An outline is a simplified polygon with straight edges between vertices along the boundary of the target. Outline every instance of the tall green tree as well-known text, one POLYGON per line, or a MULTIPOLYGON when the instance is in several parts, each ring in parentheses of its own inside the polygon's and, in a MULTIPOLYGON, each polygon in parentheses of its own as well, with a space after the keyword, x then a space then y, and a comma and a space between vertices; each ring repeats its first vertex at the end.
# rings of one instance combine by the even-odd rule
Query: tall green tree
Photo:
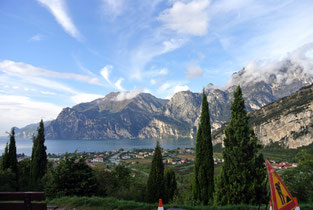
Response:
POLYGON ((32 186, 34 190, 38 190, 42 189, 41 182, 41 180, 44 176, 47 171, 47 161, 46 146, 44 145, 45 141, 44 127, 43 120, 41 120, 39 126, 37 130, 38 133, 36 137, 33 137, 33 146, 31 160, 31 180, 32 186))
POLYGON ((5 170, 9 168, 8 155, 8 143, 6 143, 6 146, 4 152, 2 156, 2 170, 5 170))
POLYGON ((18 164, 16 150, 15 132, 14 128, 12 128, 10 136, 10 141, 9 146, 8 157, 7 155, 9 167, 14 174, 15 174, 17 180, 18 178, 18 164))
POLYGON ((158 141, 154 151, 151 168, 148 179, 147 186, 147 198, 148 202, 154 203, 158 201, 160 198, 164 198, 164 164, 163 164, 161 148, 159 144, 159 142, 158 141))
POLYGON ((177 192, 177 187, 176 176, 174 170, 170 169, 166 171, 165 176, 165 191, 164 202, 167 203, 172 200, 177 192))
POLYGON ((227 127, 225 130, 225 134, 223 155, 224 161, 217 185, 218 185, 216 197, 217 204, 223 205, 230 204, 238 204, 242 203, 249 204, 258 204, 267 202, 267 191, 265 183, 266 181, 266 171, 263 156, 257 152, 261 149, 261 145, 258 144, 258 140, 254 133, 253 129, 249 127, 248 122, 249 118, 245 109, 244 101, 241 88, 238 86, 234 93, 234 99, 231 105, 231 118, 227 127))
POLYGON ((210 202, 213 203, 214 183, 214 170, 213 149, 211 135, 211 131, 209 111, 209 106, 207 101, 207 97, 203 90, 202 99, 202 105, 200 123, 197 131, 196 142, 196 150, 195 165, 194 169, 192 191, 194 199, 205 205, 206 205, 210 202))

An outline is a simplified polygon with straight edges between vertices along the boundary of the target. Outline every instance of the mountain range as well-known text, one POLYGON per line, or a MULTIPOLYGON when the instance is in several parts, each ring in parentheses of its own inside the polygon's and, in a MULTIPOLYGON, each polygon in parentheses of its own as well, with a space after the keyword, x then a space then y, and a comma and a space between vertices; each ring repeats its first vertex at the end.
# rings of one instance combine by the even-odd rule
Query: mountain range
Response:
MULTIPOLYGON (((45 123, 46 138, 51 139, 132 139, 168 138, 170 137, 185 138, 193 138, 195 135, 200 116, 202 93, 194 93, 190 91, 183 91, 175 94, 170 100, 160 99, 148 93, 141 93, 132 98, 124 99, 120 97, 122 93, 114 92, 110 93, 104 97, 87 103, 83 103, 70 107, 64 108, 55 120, 45 123)), ((293 94, 300 89, 313 83, 313 76, 307 73, 301 65, 296 62, 289 60, 284 60, 270 70, 266 66, 266 69, 258 69, 248 66, 240 71, 233 74, 227 85, 223 88, 219 88, 210 83, 203 89, 208 98, 210 112, 212 131, 218 131, 227 122, 230 117, 230 106, 235 88, 240 85, 243 92, 247 111, 252 112, 251 116, 258 116, 258 118, 268 118, 269 113, 268 109, 273 109, 276 107, 268 105, 274 102, 293 94)), ((16 129, 16 136, 27 138, 32 136, 36 127, 34 124, 20 129, 16 129)), ((265 144, 271 141, 281 141, 281 139, 270 137, 262 132, 262 129, 255 124, 254 127, 256 134, 266 140, 260 140, 265 144)), ((291 144, 285 143, 286 146, 297 147, 298 144, 291 144)), ((218 137, 214 142, 219 142, 218 137)), ((283 103, 281 109, 285 108, 283 103)))

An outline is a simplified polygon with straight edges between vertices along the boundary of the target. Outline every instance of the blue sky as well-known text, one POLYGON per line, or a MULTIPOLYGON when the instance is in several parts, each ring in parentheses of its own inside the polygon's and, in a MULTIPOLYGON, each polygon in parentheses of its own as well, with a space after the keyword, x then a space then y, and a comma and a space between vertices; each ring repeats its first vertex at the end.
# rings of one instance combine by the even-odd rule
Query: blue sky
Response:
POLYGON ((239 70, 252 61, 270 61, 282 59, 302 46, 313 41, 313 2, 309 0, 261 0, 107 0, 12 0, 0 2, 0 111, 2 116, 0 122, 0 136, 14 126, 23 126, 30 123, 38 122, 41 118, 48 120, 55 118, 63 107, 70 107, 78 103, 90 101, 114 91, 124 92, 119 99, 132 97, 140 92, 148 92, 160 98, 169 98, 176 92, 184 90, 199 92, 210 82, 222 88, 234 72, 239 70))

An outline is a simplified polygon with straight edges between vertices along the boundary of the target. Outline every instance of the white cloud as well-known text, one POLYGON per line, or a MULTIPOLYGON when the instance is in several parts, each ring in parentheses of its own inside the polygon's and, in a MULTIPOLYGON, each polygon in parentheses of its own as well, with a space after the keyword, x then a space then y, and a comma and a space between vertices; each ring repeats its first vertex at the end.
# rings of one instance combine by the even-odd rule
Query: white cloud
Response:
POLYGON ((158 92, 164 92, 168 90, 172 85, 169 83, 167 82, 163 84, 158 88, 158 92))
POLYGON ((195 64, 190 64, 187 68, 187 70, 186 75, 187 79, 192 80, 198 77, 199 77, 203 76, 203 71, 199 65, 195 64))
POLYGON ((121 92, 114 98, 111 100, 120 101, 127 100, 131 99, 135 97, 143 91, 140 89, 136 89, 138 90, 129 91, 121 92))
POLYGON ((171 88, 169 92, 170 94, 167 95, 166 98, 167 99, 173 98, 171 97, 176 93, 183 91, 186 91, 190 89, 187 85, 177 85, 175 86, 172 88, 171 88))
POLYGON ((104 12, 109 15, 113 18, 117 17, 117 16, 121 15, 125 8, 125 0, 102 0, 102 7, 104 12))
POLYGON ((74 79, 80 81, 86 82, 90 84, 100 84, 100 82, 97 78, 78 74, 70 73, 63 73, 52 71, 37 67, 21 62, 16 62, 8 60, 3 60, 5 61, 0 62, 0 71, 4 72, 8 74, 13 74, 15 75, 25 77, 23 76, 32 77, 46 77, 55 78, 70 79, 74 79))
POLYGON ((180 34, 185 34, 190 35, 201 36, 207 34, 209 23, 208 6, 209 8, 209 0, 194 0, 189 2, 178 1, 174 2, 173 7, 165 10, 161 13, 158 19, 164 23, 165 27, 174 31, 180 34))
POLYGON ((0 94, 0 110, 2 119, 6 119, 0 121, 0 135, 4 135, 6 131, 10 131, 13 126, 22 127, 28 124, 39 122, 41 119, 46 120, 50 120, 55 119, 62 109, 63 108, 50 103, 32 100, 31 98, 23 96, 15 95, 10 95, 0 94))
POLYGON ((104 66, 101 70, 100 73, 103 77, 110 85, 112 84, 109 78, 109 76, 113 68, 114 67, 110 65, 106 65, 108 66, 104 66))
POLYGON ((164 68, 162 69, 160 69, 159 74, 160 75, 167 75, 168 74, 168 70, 164 68))
POLYGON ((142 92, 145 93, 147 93, 152 94, 151 90, 150 90, 146 88, 144 88, 142 92))
POLYGON ((313 19, 311 18, 311 12, 313 9, 313 4, 309 1, 305 1, 299 4, 295 1, 283 1, 279 4, 275 1, 238 0, 220 0, 218 1, 213 1, 209 9, 210 21, 210 27, 213 37, 217 37, 222 45, 227 54, 241 66, 245 65, 249 60, 262 59, 280 59, 290 52, 307 43, 312 41, 313 35, 313 19))
POLYGON ((301 78, 303 81, 307 81, 310 85, 310 80, 308 76, 313 77, 313 59, 307 56, 307 52, 313 51, 313 42, 301 47, 291 53, 287 56, 280 60, 276 60, 268 61, 270 60, 258 61, 251 61, 246 65, 244 70, 240 73, 233 74, 232 78, 227 82, 226 87, 239 84, 243 86, 253 83, 257 82, 264 81, 271 84, 290 83, 295 79, 301 78), (284 69, 288 69, 288 71, 284 71, 284 69))
POLYGON ((121 78, 114 83, 116 84, 114 84, 117 89, 121 91, 125 91, 125 90, 122 86, 121 84, 124 79, 122 78, 121 78))
POLYGON ((186 82, 176 81, 170 81, 163 83, 157 90, 157 92, 161 95, 165 96, 166 99, 170 99, 175 93, 182 91, 186 91, 190 89, 189 86, 184 84, 186 82))
POLYGON ((42 39, 42 35, 38 34, 37 34, 33 36, 32 36, 30 40, 33 41, 41 41, 42 39))
POLYGON ((147 71, 143 73, 144 77, 147 78, 151 78, 150 81, 151 82, 155 84, 156 83, 156 79, 159 78, 165 77, 165 76, 169 74, 169 72, 167 68, 163 68, 159 69, 152 68, 152 70, 147 71))
POLYGON ((131 67, 132 71, 130 77, 139 80, 141 80, 143 76, 151 76, 151 71, 146 74, 142 73, 145 67, 152 59, 156 57, 175 50, 179 48, 188 41, 186 40, 188 39, 172 39, 174 38, 167 39, 161 42, 157 40, 158 38, 154 37, 156 40, 152 39, 148 39, 137 48, 130 53, 131 58, 130 63, 131 61, 131 67))
MULTIPOLYGON (((26 87, 26 90, 34 91, 37 90, 33 87, 35 86, 40 86, 38 89, 42 90, 42 87, 52 90, 58 91, 59 93, 66 94, 70 93, 71 94, 75 94, 78 92, 66 85, 56 81, 36 76, 28 76, 27 74, 9 73, 11 72, 8 73, 5 71, 0 67, 0 71, 4 72, 6 74, 0 74, 0 83, 11 87, 8 91, 12 92, 13 90, 15 95, 16 93, 18 91, 12 88, 11 84, 19 84, 19 85, 22 89, 26 87)), ((20 92, 17 93, 20 94, 20 92)), ((0 65, 1 67, 1 62, 0 65)), ((15 86, 17 85, 12 85, 15 86)))
POLYGON ((101 70, 100 73, 105 80, 106 80, 108 84, 112 86, 114 88, 118 89, 120 91, 125 91, 125 89, 123 88, 121 83, 124 81, 124 78, 120 78, 113 84, 110 79, 110 73, 112 72, 113 66, 109 65, 104 66, 101 70))
POLYGON ((55 81, 42 78, 36 77, 24 77, 23 80, 23 82, 28 82, 29 84, 36 85, 50 89, 58 91, 64 93, 76 94, 77 92, 77 91, 70 87, 61 83, 55 81))
POLYGON ((81 36, 75 25, 73 23, 67 11, 65 0, 36 0, 39 2, 45 7, 50 10, 50 11, 53 15, 57 21, 63 28, 65 31, 73 37, 79 40, 81 39, 81 36))
POLYGON ((151 79, 150 81, 151 85, 155 85, 156 84, 156 80, 155 79, 151 79))
POLYGON ((103 95, 93 94, 81 93, 79 93, 71 97, 71 99, 74 103, 78 104, 81 103, 88 102, 92 101, 96 99, 97 99, 105 97, 103 95))
POLYGON ((171 39, 164 41, 163 40, 162 46, 163 44, 163 48, 160 54, 164 54, 166 53, 174 50, 181 47, 181 46, 187 42, 187 39, 179 38, 171 38, 171 39))
MULTIPOLYGON (((41 94, 48 95, 58 95, 56 93, 48 91, 40 91, 41 94)), ((24 88, 24 90, 25 90, 25 89, 24 88)))
POLYGON ((178 92, 190 90, 188 89, 190 88, 186 85, 180 86, 182 85, 178 85, 173 88, 173 92, 174 94, 178 92))

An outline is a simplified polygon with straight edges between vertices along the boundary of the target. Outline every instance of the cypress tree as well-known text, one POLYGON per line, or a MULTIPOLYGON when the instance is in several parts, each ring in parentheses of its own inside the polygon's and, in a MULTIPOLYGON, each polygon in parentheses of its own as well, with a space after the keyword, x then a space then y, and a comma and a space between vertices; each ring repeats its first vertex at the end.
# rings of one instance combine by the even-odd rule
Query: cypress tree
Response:
POLYGON ((161 148, 159 144, 159 142, 157 142, 157 144, 155 148, 150 171, 147 184, 147 198, 148 202, 153 203, 157 202, 160 198, 164 198, 164 166, 162 158, 161 148))
POLYGON ((9 167, 14 174, 15 174, 16 180, 17 182, 18 178, 18 170, 16 148, 15 135, 15 131, 13 127, 11 131, 10 138, 9 149, 7 159, 9 166, 9 167))
POLYGON ((36 137, 33 137, 33 147, 32 151, 31 168, 31 180, 34 191, 42 188, 40 185, 42 177, 44 176, 47 170, 47 161, 46 148, 44 144, 45 140, 44 127, 43 120, 41 120, 39 126, 37 130, 38 133, 36 137))
POLYGON ((220 175, 218 179, 218 186, 216 200, 217 198, 217 204, 223 205, 230 204, 238 204, 242 203, 251 204, 255 204, 264 203, 266 200, 267 192, 265 183, 266 179, 266 172, 262 154, 258 154, 258 150, 262 147, 258 144, 258 140, 254 133, 253 129, 249 128, 248 121, 249 118, 245 109, 244 101, 241 89, 239 85, 234 93, 234 100, 231 106, 231 118, 227 127, 225 130, 225 134, 223 155, 224 161, 220 175))
POLYGON ((194 199, 201 202, 202 204, 206 205, 210 202, 213 203, 214 183, 214 170, 213 149, 211 135, 211 128, 210 123, 209 108, 207 100, 207 96, 205 94, 203 89, 201 117, 200 122, 197 132, 196 141, 196 150, 195 165, 194 169, 192 190, 194 199))
POLYGON ((5 146, 4 154, 2 156, 2 170, 5 170, 9 168, 8 155, 8 143, 6 143, 6 148, 5 146))
POLYGON ((171 169, 170 169, 166 171, 165 176, 165 191, 164 202, 167 203, 173 199, 177 191, 177 185, 175 172, 171 169))

